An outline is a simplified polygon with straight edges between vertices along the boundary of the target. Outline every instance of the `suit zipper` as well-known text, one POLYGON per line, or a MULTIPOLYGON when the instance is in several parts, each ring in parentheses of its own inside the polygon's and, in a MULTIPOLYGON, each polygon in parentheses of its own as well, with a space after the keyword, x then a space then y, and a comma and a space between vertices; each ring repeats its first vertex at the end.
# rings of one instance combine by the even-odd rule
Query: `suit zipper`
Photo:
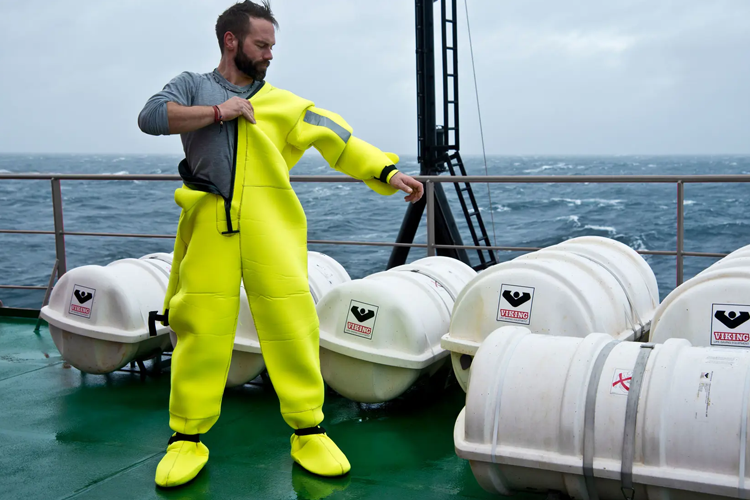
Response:
MULTIPOLYGON (((229 197, 225 199, 225 210, 227 222, 227 231, 221 233, 226 235, 239 233, 239 230, 234 230, 231 221, 231 208, 235 187, 236 174, 237 164, 236 166, 237 159, 239 128, 239 118, 238 116, 235 130, 231 179, 231 188, 229 197)), ((264 86, 266 82, 262 82, 260 86, 251 93, 247 98, 249 100, 261 90, 264 86)))

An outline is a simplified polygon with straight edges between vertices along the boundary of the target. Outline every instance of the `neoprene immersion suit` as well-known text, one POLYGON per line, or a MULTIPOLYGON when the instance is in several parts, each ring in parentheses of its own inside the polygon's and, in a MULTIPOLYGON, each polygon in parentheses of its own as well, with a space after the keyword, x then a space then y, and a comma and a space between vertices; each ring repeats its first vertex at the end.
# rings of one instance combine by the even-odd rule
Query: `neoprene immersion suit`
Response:
POLYGON ((175 200, 182 209, 175 244, 173 265, 164 305, 170 325, 179 338, 172 357, 172 383, 170 401, 170 427, 176 432, 157 471, 156 482, 163 486, 175 486, 193 479, 207 461, 208 449, 194 436, 207 432, 218 419, 232 353, 239 308, 240 279, 243 280, 269 374, 279 398, 283 418, 297 432, 291 437, 292 457, 306 469, 320 475, 333 476, 347 473, 351 466, 344 455, 318 426, 323 420, 324 383, 320 372, 318 318, 307 280, 307 229, 305 215, 289 180, 289 171, 308 148, 315 147, 333 168, 365 182, 373 190, 386 196, 398 191, 387 183, 394 174, 398 156, 384 152, 352 135, 351 127, 338 115, 315 107, 313 103, 266 83, 251 97, 257 125, 239 118, 232 192, 226 199, 181 168, 185 185, 176 191, 175 200))

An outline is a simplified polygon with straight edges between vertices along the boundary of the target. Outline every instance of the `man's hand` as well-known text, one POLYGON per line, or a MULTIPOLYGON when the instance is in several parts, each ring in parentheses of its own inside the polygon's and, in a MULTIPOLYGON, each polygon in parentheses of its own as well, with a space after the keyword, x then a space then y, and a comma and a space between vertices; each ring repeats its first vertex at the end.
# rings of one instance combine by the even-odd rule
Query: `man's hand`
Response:
MULTIPOLYGON (((167 111, 169 127, 169 133, 174 134, 191 132, 214 124, 215 114, 214 106, 183 106, 173 102, 167 102, 167 111)), ((245 117, 249 122, 255 124, 254 111, 252 104, 247 100, 235 96, 218 106, 222 121, 229 121, 234 119, 241 115, 245 117)))
POLYGON ((398 172, 390 179, 389 183, 394 187, 408 194, 404 199, 408 202, 414 203, 423 197, 424 189, 423 184, 417 180, 405 174, 398 172))
POLYGON ((219 106, 219 108, 223 121, 230 121, 241 115, 251 123, 255 124, 256 122, 254 115, 254 109, 252 105, 248 100, 235 96, 226 101, 219 106))

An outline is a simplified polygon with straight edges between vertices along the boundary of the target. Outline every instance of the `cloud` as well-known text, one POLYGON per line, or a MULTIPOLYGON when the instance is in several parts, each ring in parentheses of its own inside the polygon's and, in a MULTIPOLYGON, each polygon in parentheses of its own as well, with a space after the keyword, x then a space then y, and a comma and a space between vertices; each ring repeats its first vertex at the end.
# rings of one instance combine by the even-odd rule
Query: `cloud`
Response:
MULTIPOLYGON (((685 153, 750 151, 750 97, 745 89, 750 78, 750 3, 745 0, 644 0, 596 2, 590 0, 502 2, 495 0, 468 0, 484 129, 489 153, 685 153)), ((210 72, 218 63, 218 48, 213 30, 216 17, 229 3, 212 0, 129 0, 125 2, 82 0, 6 0, 0 7, 0 67, 5 77, 0 82, 0 152, 94 152, 133 153, 180 152, 179 138, 147 137, 136 128, 136 117, 146 99, 181 71, 210 72)), ((273 6, 281 25, 269 80, 345 116, 359 135, 385 149, 409 155, 416 152, 416 101, 413 2, 405 0, 356 1, 346 0, 274 0, 273 6)), ((481 151, 463 2, 459 1, 462 146, 467 154, 481 151)))

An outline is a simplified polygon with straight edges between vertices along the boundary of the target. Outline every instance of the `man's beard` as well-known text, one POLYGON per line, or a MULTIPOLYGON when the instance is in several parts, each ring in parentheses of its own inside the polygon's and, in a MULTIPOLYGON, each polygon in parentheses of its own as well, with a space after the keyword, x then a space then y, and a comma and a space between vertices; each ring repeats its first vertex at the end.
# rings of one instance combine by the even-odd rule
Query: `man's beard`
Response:
POLYGON ((247 56, 241 48, 237 53, 234 60, 237 68, 246 75, 256 81, 261 81, 265 78, 267 70, 269 64, 261 61, 254 61, 247 56))

